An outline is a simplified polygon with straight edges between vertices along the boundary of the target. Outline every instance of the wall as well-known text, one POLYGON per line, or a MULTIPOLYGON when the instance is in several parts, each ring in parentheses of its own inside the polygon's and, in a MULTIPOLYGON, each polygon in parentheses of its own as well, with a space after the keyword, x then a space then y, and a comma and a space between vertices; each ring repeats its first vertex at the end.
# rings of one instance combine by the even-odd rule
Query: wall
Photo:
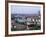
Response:
MULTIPOLYGON (((5 0, 0 0, 0 37, 5 37, 5 0)), ((46 30, 45 30, 45 34, 43 35, 14 36, 14 37, 46 37, 46 30)), ((35 1, 35 2, 45 2, 46 3, 46 0, 21 0, 21 1, 35 1)), ((45 23, 45 28, 46 28, 46 23, 45 23)), ((45 19, 46 19, 46 15, 45 15, 45 19)), ((46 10, 45 11, 46 12, 46 10)), ((20 1, 20 0, 19 1, 20 1)), ((46 5, 46 4, 45 4, 46 5)), ((46 9, 46 8, 45 9, 46 9)), ((46 14, 46 13, 45 14, 46 14)), ((46 21, 45 21, 46 22, 46 21)))

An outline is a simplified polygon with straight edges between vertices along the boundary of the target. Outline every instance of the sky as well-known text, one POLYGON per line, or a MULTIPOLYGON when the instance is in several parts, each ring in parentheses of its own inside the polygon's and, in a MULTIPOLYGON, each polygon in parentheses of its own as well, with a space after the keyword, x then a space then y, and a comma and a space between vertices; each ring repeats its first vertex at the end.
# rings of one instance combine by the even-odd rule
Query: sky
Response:
POLYGON ((25 6, 15 5, 11 5, 11 13, 14 14, 38 14, 40 10, 40 7, 36 6, 25 6))

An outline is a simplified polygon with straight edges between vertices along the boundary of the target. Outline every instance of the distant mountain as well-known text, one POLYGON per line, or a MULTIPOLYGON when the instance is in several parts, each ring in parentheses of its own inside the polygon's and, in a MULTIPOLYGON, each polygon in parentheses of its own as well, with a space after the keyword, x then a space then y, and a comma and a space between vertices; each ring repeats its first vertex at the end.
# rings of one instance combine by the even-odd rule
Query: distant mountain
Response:
POLYGON ((39 14, 10 14, 13 16, 39 16, 39 14))

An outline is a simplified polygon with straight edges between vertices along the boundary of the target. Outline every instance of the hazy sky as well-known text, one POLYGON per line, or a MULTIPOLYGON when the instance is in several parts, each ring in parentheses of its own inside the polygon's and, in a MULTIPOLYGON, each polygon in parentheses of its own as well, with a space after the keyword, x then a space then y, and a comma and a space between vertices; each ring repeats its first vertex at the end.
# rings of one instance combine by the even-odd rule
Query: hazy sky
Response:
POLYGON ((11 8, 11 13, 14 14, 38 14, 39 10, 40 12, 40 7, 35 6, 37 7, 31 6, 22 6, 16 5, 12 5, 11 8))

